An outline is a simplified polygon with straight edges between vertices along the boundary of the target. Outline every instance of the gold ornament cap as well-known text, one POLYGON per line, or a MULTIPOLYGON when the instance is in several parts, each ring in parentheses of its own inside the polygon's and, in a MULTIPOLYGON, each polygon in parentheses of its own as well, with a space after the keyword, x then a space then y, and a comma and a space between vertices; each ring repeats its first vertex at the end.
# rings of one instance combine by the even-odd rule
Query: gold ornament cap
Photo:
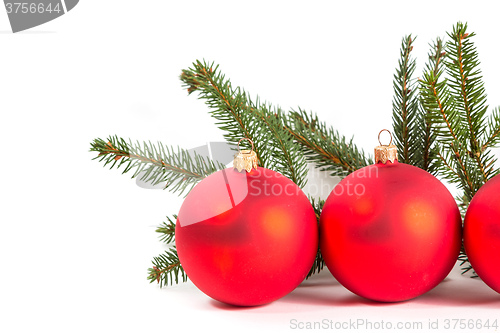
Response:
POLYGON ((254 150, 254 146, 253 141, 247 138, 239 139, 238 146, 238 153, 234 157, 233 164, 233 168, 241 172, 245 169, 248 173, 253 169, 258 169, 258 159, 256 154, 254 150), (252 146, 251 150, 240 150, 240 144, 242 140, 246 140, 250 142, 252 146))
POLYGON ((392 164, 393 163, 398 160, 397 150, 396 146, 392 144, 392 135, 390 131, 386 129, 383 129, 383 130, 379 132, 378 139, 378 140, 380 144, 379 146, 375 147, 375 164, 381 162, 385 165, 390 160, 392 164), (384 131, 388 132, 390 136, 390 141, 388 145, 383 145, 380 141, 380 136, 383 131, 384 133, 384 131))

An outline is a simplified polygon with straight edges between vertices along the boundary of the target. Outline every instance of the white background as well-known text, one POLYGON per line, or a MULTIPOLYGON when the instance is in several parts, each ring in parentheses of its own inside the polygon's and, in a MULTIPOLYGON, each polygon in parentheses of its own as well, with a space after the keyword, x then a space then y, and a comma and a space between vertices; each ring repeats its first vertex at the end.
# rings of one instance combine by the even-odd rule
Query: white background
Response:
POLYGON ((233 83, 285 109, 300 107, 314 112, 370 153, 380 129, 391 127, 392 80, 402 37, 410 33, 417 35, 414 52, 420 74, 432 38, 444 36, 458 20, 469 22, 469 32, 474 30, 490 106, 500 105, 499 25, 497 1, 311 1, 307 2, 235 1, 85 1, 61 18, 22 33, 12 35, 5 10, 0 10, 0 120, 2 193, 0 236, 0 332, 95 332, 252 331, 291 331, 290 321, 347 320, 421 321, 438 320, 442 329, 445 319, 499 319, 500 296, 476 279, 460 276, 457 270, 437 288, 414 301, 396 304, 368 303, 337 284, 327 271, 302 285, 290 295, 267 306, 244 309, 227 307, 208 298, 189 283, 162 290, 145 280, 152 257, 164 251, 153 229, 179 209, 182 199, 166 191, 141 189, 129 175, 103 168, 88 151, 92 139, 115 134, 135 140, 150 140, 190 148, 223 139, 203 103, 184 91, 177 76, 197 58, 217 62, 233 83))

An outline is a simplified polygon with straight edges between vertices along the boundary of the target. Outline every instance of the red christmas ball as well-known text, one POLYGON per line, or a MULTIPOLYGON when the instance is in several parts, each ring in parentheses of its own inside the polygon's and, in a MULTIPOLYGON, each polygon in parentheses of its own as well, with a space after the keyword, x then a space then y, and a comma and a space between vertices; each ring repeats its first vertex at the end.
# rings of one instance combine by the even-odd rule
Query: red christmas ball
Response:
POLYGON ((418 296, 432 289, 446 277, 456 262, 461 246, 461 217, 455 200, 443 184, 429 173, 411 165, 395 162, 380 163, 362 168, 343 179, 334 189, 326 201, 320 219, 320 247, 326 264, 332 274, 341 284, 354 293, 371 300, 387 302, 404 301, 418 296))
POLYGON ((304 280, 312 266, 318 247, 318 228, 315 213, 307 197, 297 185, 279 173, 261 167, 247 172, 239 172, 230 168, 215 173, 206 178, 194 187, 183 202, 176 224, 176 243, 179 259, 188 277, 202 292, 219 301, 233 305, 246 306, 262 305, 281 298, 293 290, 304 280))
POLYGON ((475 195, 471 201, 465 217, 464 228, 464 243, 465 251, 474 270, 478 275, 486 284, 500 294, 500 175, 497 175, 483 185, 475 195))

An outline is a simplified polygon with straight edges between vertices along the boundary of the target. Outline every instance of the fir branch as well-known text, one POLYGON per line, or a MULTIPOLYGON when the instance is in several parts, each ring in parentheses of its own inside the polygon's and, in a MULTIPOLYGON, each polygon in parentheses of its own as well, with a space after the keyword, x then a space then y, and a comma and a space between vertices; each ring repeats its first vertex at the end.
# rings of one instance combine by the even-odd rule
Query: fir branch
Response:
POLYGON ((285 116, 283 112, 280 108, 271 109, 271 106, 261 105, 257 102, 253 112, 260 122, 264 123, 269 131, 267 139, 268 144, 268 149, 272 158, 270 168, 279 171, 293 181, 300 187, 303 187, 306 183, 307 170, 306 165, 306 161, 298 145, 293 141, 293 137, 285 128, 284 122, 285 116))
POLYGON ((500 143, 500 107, 496 107, 493 111, 488 120, 488 128, 485 141, 481 148, 482 151, 485 151, 486 149, 494 147, 500 143))
POLYGON ((444 49, 442 40, 438 38, 431 46, 431 49, 428 55, 428 61, 426 64, 422 79, 419 79, 420 103, 425 112, 424 117, 425 121, 424 144, 425 147, 423 156, 424 164, 424 169, 434 174, 437 173, 437 165, 439 162, 435 160, 443 157, 437 156, 435 147, 432 146, 436 140, 447 143, 458 140, 457 134, 460 129, 460 123, 455 121, 459 119, 454 103, 447 88, 446 81, 440 78, 444 72, 444 59, 446 55, 444 49))
POLYGON ((117 169, 124 165, 123 174, 135 168, 132 179, 140 175, 140 179, 154 185, 158 184, 162 182, 166 182, 166 188, 173 192, 183 192, 190 189, 200 180, 217 171, 226 168, 220 163, 216 164, 208 158, 204 158, 195 153, 192 157, 186 150, 166 146, 160 143, 154 145, 150 142, 138 143, 134 144, 116 136, 112 136, 105 140, 99 138, 92 141, 90 151, 100 153, 94 159, 99 159, 100 162, 104 161, 104 166, 111 164, 110 170, 116 166, 117 169))
POLYGON ((429 53, 429 60, 426 64, 422 79, 419 80, 420 84, 421 103, 427 114, 427 119, 431 124, 432 130, 441 142, 449 143, 454 141, 459 142, 459 137, 463 137, 463 125, 461 122, 460 116, 456 108, 456 103, 453 96, 450 93, 447 84, 447 80, 442 78, 445 68, 444 60, 446 56, 443 46, 442 40, 438 38, 435 43, 431 45, 431 49, 429 53))
POLYGON ((455 161, 455 170, 458 175, 458 179, 449 179, 453 182, 457 183, 459 188, 463 190, 465 196, 469 202, 482 184, 482 182, 478 181, 477 172, 476 172, 474 163, 471 162, 470 155, 466 154, 461 148, 459 142, 452 142, 449 146, 450 157, 455 161))
POLYGON ((445 150, 441 147, 436 149, 436 154, 438 158, 438 163, 445 169, 441 171, 446 175, 449 175, 446 178, 456 181, 460 179, 460 176, 456 170, 454 165, 451 164, 454 164, 449 162, 451 157, 450 156, 449 151, 445 150))
POLYGON ((421 132, 423 119, 419 113, 419 101, 415 81, 412 80, 412 76, 415 71, 416 63, 410 54, 413 49, 413 40, 410 34, 409 36, 403 38, 400 54, 400 58, 393 83, 394 88, 393 113, 394 138, 398 151, 398 161, 417 166, 423 166, 423 133, 421 132))
POLYGON ((471 158, 469 154, 461 149, 460 144, 456 141, 446 144, 444 144, 436 148, 436 152, 438 160, 437 165, 441 176, 446 179, 451 183, 456 185, 463 193, 468 202, 469 202, 482 184, 481 180, 477 175, 475 162, 471 158))
POLYGON ((247 138, 253 141, 256 153, 262 166, 267 166, 269 155, 267 151, 267 142, 261 139, 265 131, 255 126, 255 118, 251 113, 252 110, 249 105, 249 99, 246 93, 239 88, 233 89, 230 81, 226 79, 224 75, 218 71, 218 65, 197 60, 193 63, 191 68, 182 71, 180 79, 190 95, 194 91, 199 91, 199 99, 203 99, 210 109, 210 113, 217 121, 216 125, 220 128, 225 131, 224 137, 229 143, 237 144, 240 139, 247 138))
POLYGON ((462 54, 463 54, 461 67, 462 71, 462 95, 464 98, 464 104, 468 102, 466 110, 469 123, 470 134, 469 139, 471 143, 470 151, 471 157, 475 160, 482 179, 480 185, 486 182, 498 173, 498 169, 495 169, 494 165, 497 160, 492 153, 491 149, 498 141, 500 120, 500 116, 497 109, 495 109, 488 120, 485 116, 488 108, 486 104, 486 95, 482 79, 477 52, 470 38, 475 35, 465 33, 466 26, 459 23, 454 30, 455 42, 459 41, 458 37, 461 37, 463 41, 462 54), (488 126, 485 125, 487 121, 488 126))
POLYGON ((148 279, 151 283, 155 281, 159 284, 160 288, 167 285, 172 285, 173 283, 178 284, 181 279, 183 283, 187 281, 187 276, 179 260, 176 248, 172 247, 163 254, 161 254, 157 257, 152 260, 153 267, 148 269, 148 279))
POLYGON ((475 34, 466 32, 467 24, 457 23, 452 32, 448 34, 451 39, 447 44, 447 50, 450 59, 447 63, 448 74, 451 76, 450 84, 451 92, 454 96, 459 108, 464 111, 462 116, 467 127, 468 131, 464 131, 465 135, 464 140, 472 158, 476 163, 478 172, 482 178, 483 183, 487 181, 491 176, 487 166, 489 162, 485 156, 481 156, 483 152, 481 143, 481 139, 484 135, 487 127, 485 123, 486 120, 485 115, 488 107, 486 104, 486 95, 479 66, 478 55, 475 46, 470 40, 475 34))
POLYGON ((459 209, 462 219, 463 220, 464 220, 468 207, 470 203, 469 199, 464 195, 463 194, 456 197, 455 200, 459 209))
POLYGON ((304 184, 306 169, 302 154, 305 154, 308 161, 319 162, 321 167, 329 170, 333 170, 335 175, 349 173, 371 163, 357 147, 335 131, 318 121, 317 117, 307 114, 301 110, 297 112, 292 111, 288 117, 281 109, 262 104, 258 100, 254 103, 240 87, 232 89, 230 81, 217 71, 218 65, 213 69, 213 64, 202 63, 198 61, 193 64, 193 68, 183 71, 181 78, 189 93, 200 90, 200 98, 205 99, 212 110, 211 114, 222 124, 221 128, 226 131, 225 138, 232 142, 237 142, 244 135, 253 140, 258 136, 261 144, 256 147, 256 151, 263 166, 277 169, 300 186, 304 184), (254 128, 260 126, 268 129, 267 132, 261 129, 256 133, 254 128), (300 148, 293 144, 292 140, 300 144, 300 148))
POLYGON ((331 171, 333 176, 345 176, 367 165, 373 164, 372 160, 366 156, 363 150, 358 149, 352 140, 347 141, 347 139, 325 123, 320 121, 316 115, 310 114, 299 108, 299 111, 291 111, 287 121, 286 128, 296 141, 301 145, 307 160, 323 170, 331 171))
POLYGON ((432 129, 432 124, 428 118, 429 112, 425 110, 425 109, 420 102, 418 118, 419 118, 416 130, 418 130, 422 133, 421 138, 422 151, 419 154, 416 167, 417 166, 430 173, 434 175, 437 173, 436 149, 435 147, 436 135, 432 129))
POLYGON ((480 148, 479 141, 485 130, 484 117, 487 109, 485 89, 482 80, 481 72, 478 67, 479 66, 478 55, 473 43, 469 40, 476 34, 466 32, 467 24, 457 23, 452 32, 447 35, 452 39, 446 45, 448 55, 447 66, 447 71, 451 78, 449 85, 460 109, 464 111, 464 119, 468 128, 467 135, 469 142, 469 149, 474 155, 480 148))
POLYGON ((196 61, 191 68, 183 71, 180 77, 189 93, 196 91, 200 92, 199 98, 204 99, 211 110, 211 115, 218 121, 217 125, 226 132, 224 136, 228 141, 236 144, 242 138, 248 138, 253 141, 256 153, 263 167, 274 169, 280 172, 301 187, 305 185, 307 172, 306 163, 298 145, 294 143, 290 133, 284 129, 284 115, 282 110, 265 103, 260 103, 258 99, 254 103, 245 91, 238 87, 233 89, 230 81, 218 70, 218 66, 213 69, 214 65, 196 61))
POLYGON ((428 114, 427 118, 438 140, 443 144, 438 155, 443 176, 464 191, 464 195, 469 201, 479 188, 498 171, 494 168, 496 159, 489 149, 490 144, 494 142, 500 121, 495 112, 491 115, 487 127, 485 114, 487 110, 486 97, 480 73, 477 52, 470 38, 475 34, 467 34, 465 25, 458 23, 448 36, 452 39, 446 43, 446 52, 442 51, 442 42, 438 39, 432 47, 423 77, 420 81, 421 101, 428 114), (441 78, 445 72, 449 78, 441 78))
POLYGON ((471 265, 467 256, 465 252, 464 246, 462 245, 459 256, 458 257, 458 261, 460 262, 461 270, 462 270, 461 274, 463 275, 469 272, 473 273, 469 276, 472 278, 477 278, 478 276, 471 265))
POLYGON ((310 270, 307 276, 306 275, 306 279, 310 278, 312 275, 320 273, 324 268, 325 264, 320 248, 318 246, 316 257, 310 270))
MULTIPOLYGON (((325 263, 321 253, 321 251, 318 243, 318 247, 316 257, 313 263, 313 265, 306 278, 307 279, 313 275, 318 273, 322 271, 324 269, 325 263)), ((313 206, 315 213, 318 225, 319 227, 319 222, 321 214, 325 201, 320 199, 321 200, 316 201, 314 198, 310 198, 312 206, 313 206)))
POLYGON ((423 145, 423 149, 421 155, 421 162, 418 166, 423 169, 436 176, 437 171, 436 150, 434 146, 436 136, 432 130, 432 126, 430 122, 426 120, 427 118, 427 114, 422 114, 421 117, 422 117, 421 126, 423 145))
POLYGON ((161 241, 168 244, 172 243, 175 239, 175 222, 177 219, 177 215, 173 215, 173 220, 169 217, 167 215, 167 218, 168 222, 163 222, 156 230, 156 232, 161 234, 160 237, 160 241, 161 241))

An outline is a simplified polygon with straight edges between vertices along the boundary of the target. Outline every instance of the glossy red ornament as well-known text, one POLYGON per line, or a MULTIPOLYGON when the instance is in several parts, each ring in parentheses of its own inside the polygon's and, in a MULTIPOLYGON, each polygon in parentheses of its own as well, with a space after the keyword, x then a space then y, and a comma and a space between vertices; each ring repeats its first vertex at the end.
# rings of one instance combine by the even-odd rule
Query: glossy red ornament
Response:
POLYGON ((467 256, 474 270, 481 279, 490 287, 500 294, 500 175, 497 175, 488 181, 480 188, 471 201, 465 217, 464 228, 464 245, 467 256))
POLYGON ((385 164, 381 162, 361 169, 344 178, 334 189, 326 201, 320 219, 320 246, 325 263, 334 277, 349 290, 358 295, 371 300, 386 302, 404 301, 419 296, 435 287, 447 276, 457 259, 461 245, 461 217, 455 200, 443 184, 429 173, 410 165, 400 163, 396 160, 385 164))
POLYGON ((260 167, 249 172, 234 170, 230 168, 215 173, 206 178, 194 187, 183 202, 176 224, 176 243, 179 259, 189 278, 202 292, 219 301, 233 305, 246 306, 262 305, 281 298, 293 290, 304 280, 313 264, 318 247, 318 229, 315 213, 307 197, 297 185, 282 175, 271 170, 260 167))

